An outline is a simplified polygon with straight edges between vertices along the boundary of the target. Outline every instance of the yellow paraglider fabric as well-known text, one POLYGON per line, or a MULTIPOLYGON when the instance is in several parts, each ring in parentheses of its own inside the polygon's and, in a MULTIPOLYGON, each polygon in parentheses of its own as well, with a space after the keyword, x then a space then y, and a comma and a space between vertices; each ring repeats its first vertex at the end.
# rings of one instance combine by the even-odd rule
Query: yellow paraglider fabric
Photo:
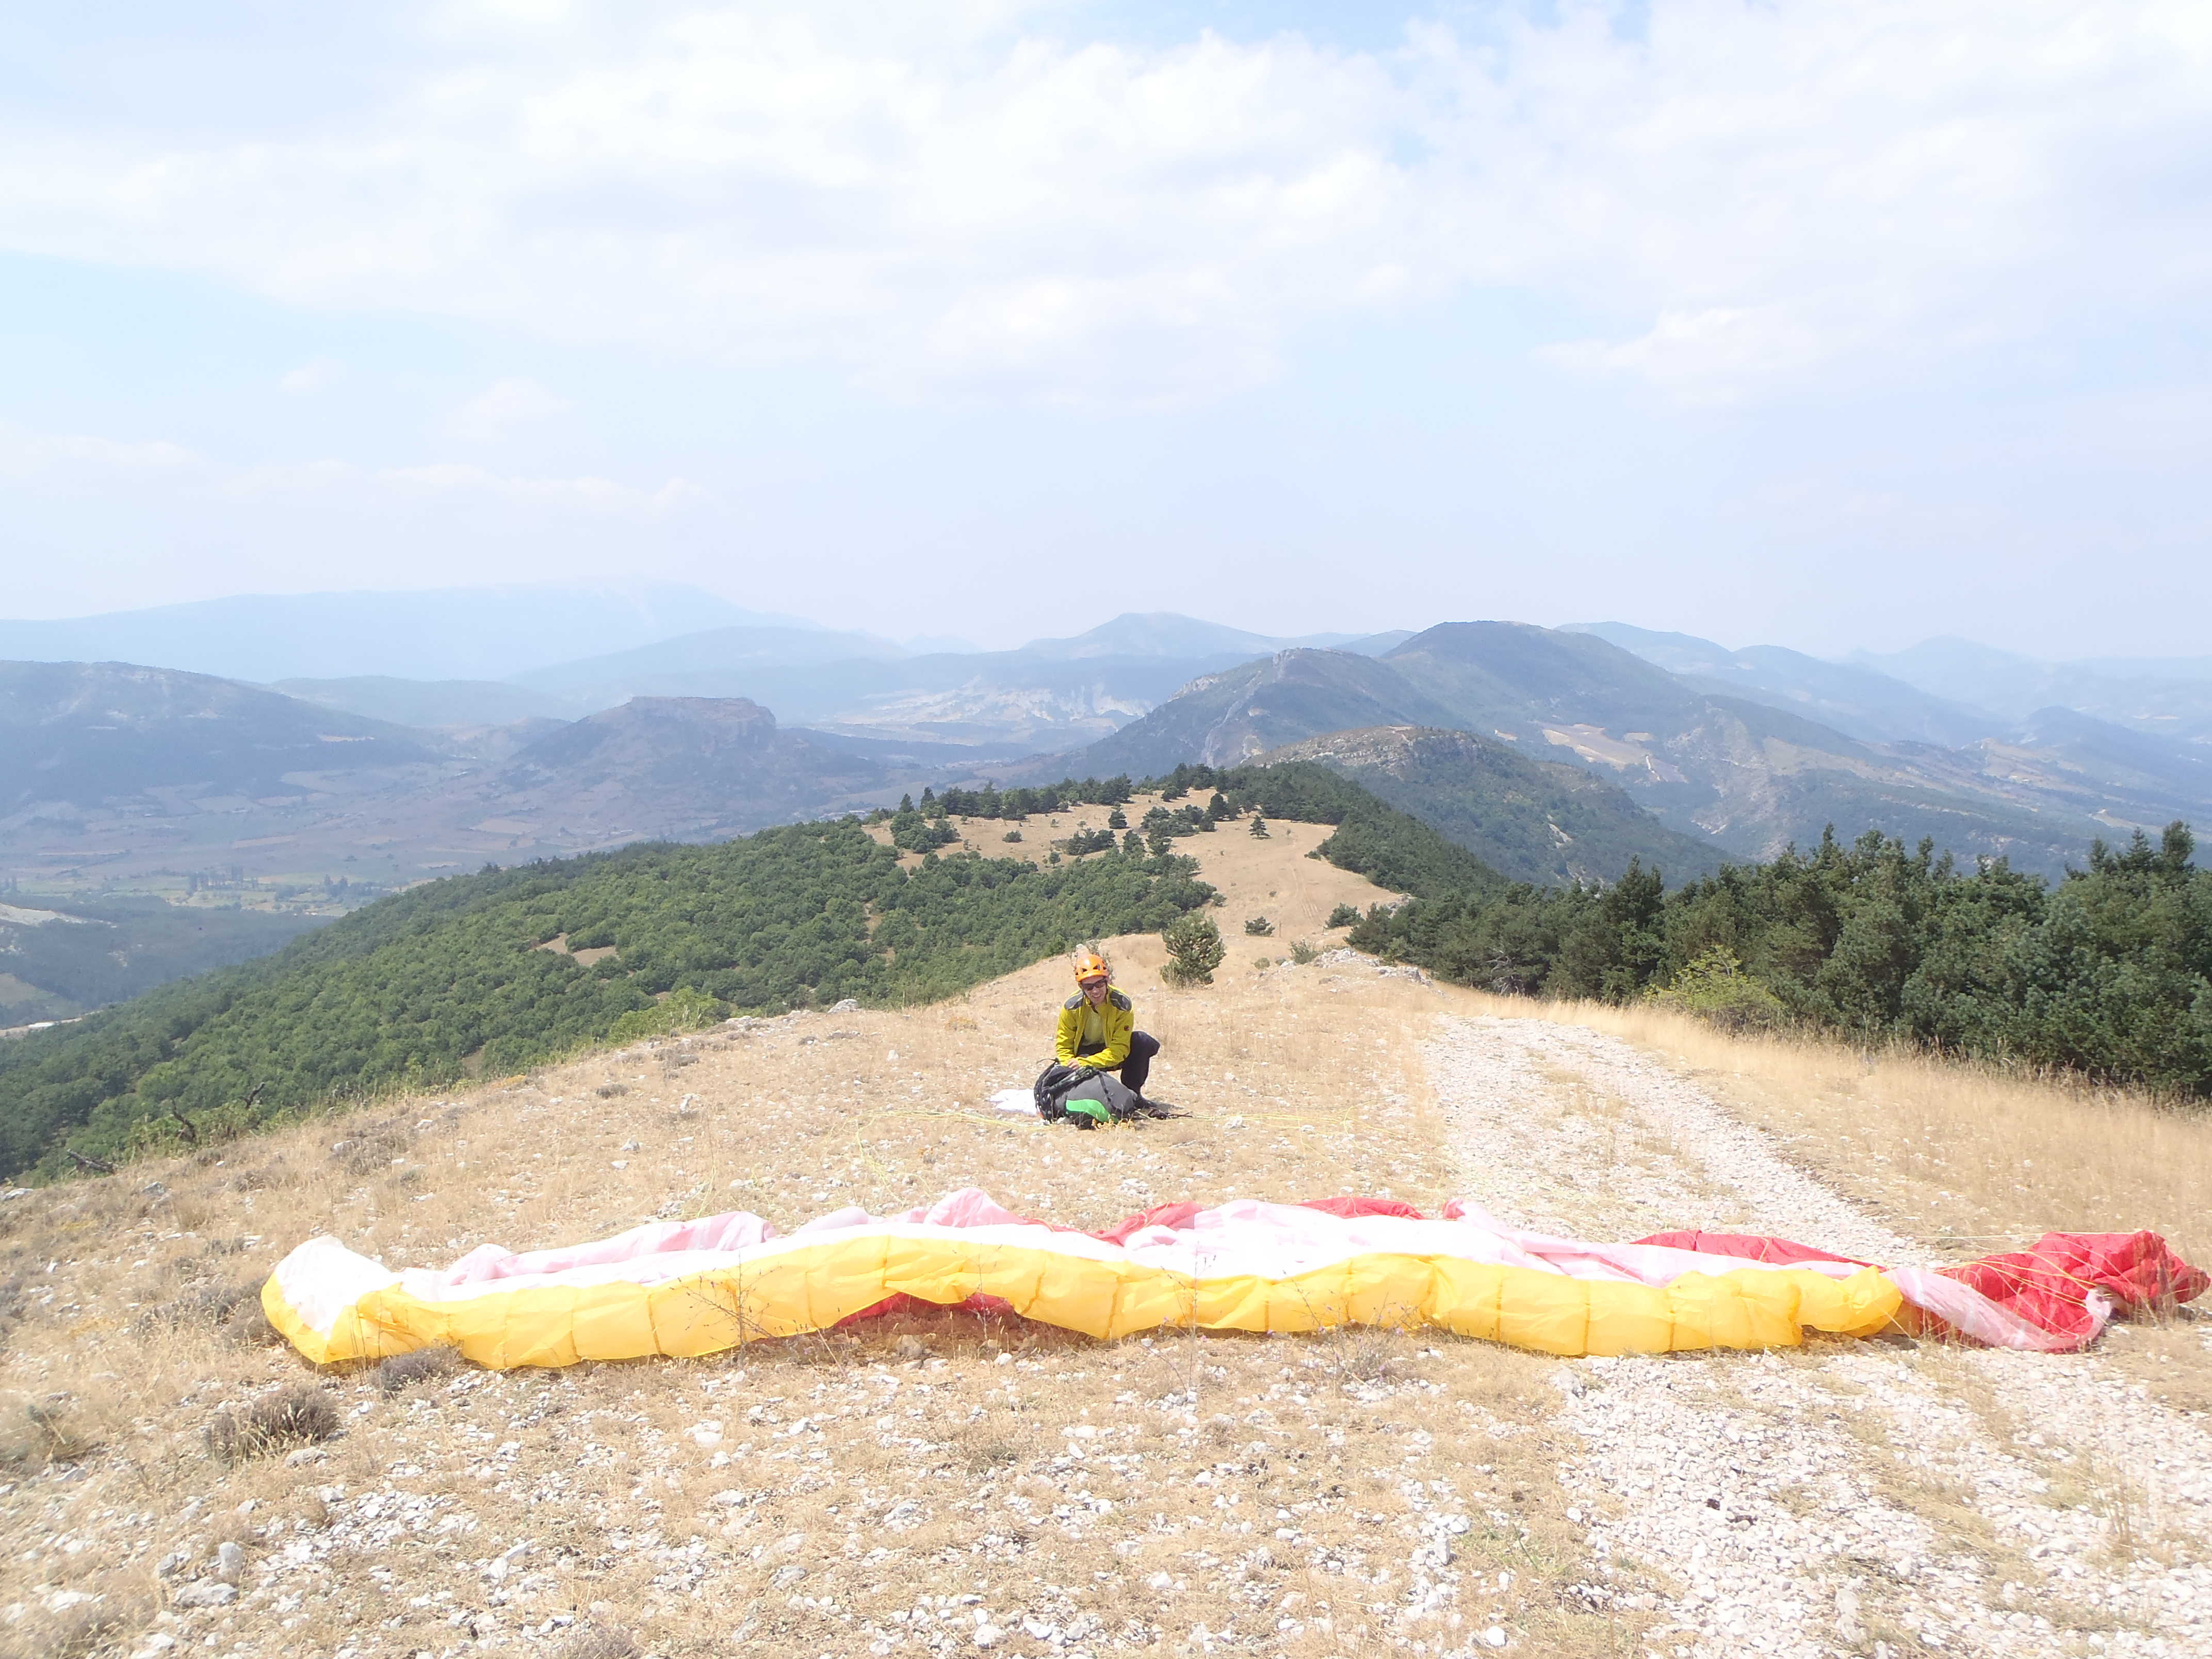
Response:
POLYGON ((1662 1285, 1586 1277, 1429 1249, 1418 1254, 1364 1247, 1303 1271, 1207 1273, 1203 1254, 1178 1267, 1146 1259, 1146 1252, 1040 1226, 965 1228, 896 1221, 774 1240, 663 1278, 623 1277, 599 1267, 452 1285, 434 1274, 393 1274, 326 1238, 310 1240, 279 1267, 262 1297, 271 1323, 315 1364, 369 1359, 430 1346, 451 1346, 475 1363, 495 1369, 719 1352, 750 1341, 824 1329, 901 1295, 947 1306, 991 1297, 1025 1318, 1106 1340, 1164 1328, 1300 1333, 1340 1324, 1425 1325, 1562 1356, 1796 1346, 1807 1330, 1867 1336, 1888 1326, 1904 1304, 1897 1286, 1871 1267, 1842 1275, 1799 1267, 1683 1272, 1662 1285))

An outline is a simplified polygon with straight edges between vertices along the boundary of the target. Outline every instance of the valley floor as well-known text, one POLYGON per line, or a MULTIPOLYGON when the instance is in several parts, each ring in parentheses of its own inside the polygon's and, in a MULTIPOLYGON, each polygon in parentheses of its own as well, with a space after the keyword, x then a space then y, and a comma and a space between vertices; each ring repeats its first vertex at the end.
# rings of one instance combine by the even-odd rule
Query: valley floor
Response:
POLYGON ((2212 1362, 2198 1319, 2114 1331, 2092 1356, 2036 1357, 1881 1340, 1766 1353, 1571 1362, 1434 1335, 1352 1330, 1309 1339, 1166 1334, 1109 1345, 960 1315, 903 1318, 703 1360, 433 1376, 386 1392, 371 1370, 316 1378, 231 1297, 317 1229, 391 1261, 441 1262, 489 1240, 520 1249, 611 1232, 647 1218, 752 1208, 785 1229, 842 1204, 896 1210, 976 1184, 1018 1211, 1093 1228, 1168 1199, 1387 1193, 1429 1208, 1461 1194, 1516 1223, 1606 1237, 1687 1224, 1773 1231, 1880 1260, 1958 1260, 2057 1225, 2160 1227, 2202 1261, 2208 1129, 2147 1108, 1829 1050, 1735 1042, 1652 1017, 1498 1002, 1345 955, 1288 966, 1281 949, 1374 889, 1303 854, 1321 831, 1280 825, 1276 842, 1207 837, 1233 957, 1212 990, 1160 988, 1157 940, 1116 941, 1116 965, 1166 1052, 1153 1086, 1191 1117, 1085 1136, 991 1112, 985 1098, 1041 1066, 1064 969, 1049 963, 931 1008, 792 1016, 586 1058, 455 1097, 422 1098, 3 1203, 7 1486, 0 1501, 0 1647, 25 1654, 769 1656, 1175 1652, 1273 1655, 2212 1654, 2212 1362), (219 1417, 303 1381, 329 1390, 343 1431, 290 1454, 225 1462, 209 1449, 219 1417), (1264 910, 1279 933, 1248 939, 1240 921, 1264 910))

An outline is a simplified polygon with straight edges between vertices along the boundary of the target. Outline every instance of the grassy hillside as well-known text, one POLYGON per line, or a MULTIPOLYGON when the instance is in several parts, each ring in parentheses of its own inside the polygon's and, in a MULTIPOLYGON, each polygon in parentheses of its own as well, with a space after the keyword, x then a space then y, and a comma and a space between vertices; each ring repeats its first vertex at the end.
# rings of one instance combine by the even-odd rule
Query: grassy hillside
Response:
POLYGON ((330 1101, 508 1071, 598 1040, 644 1034, 736 1010, 777 1012, 853 997, 893 1004, 942 997, 1092 937, 1155 929, 1212 896, 1185 859, 1118 854, 1046 867, 963 854, 902 869, 897 854, 849 821, 794 826, 710 847, 643 845, 606 854, 443 880, 373 904, 265 959, 172 985, 67 1030, 34 1035, 0 1048, 0 1170, 63 1173, 73 1151, 99 1159, 132 1147, 242 1127, 330 1101))

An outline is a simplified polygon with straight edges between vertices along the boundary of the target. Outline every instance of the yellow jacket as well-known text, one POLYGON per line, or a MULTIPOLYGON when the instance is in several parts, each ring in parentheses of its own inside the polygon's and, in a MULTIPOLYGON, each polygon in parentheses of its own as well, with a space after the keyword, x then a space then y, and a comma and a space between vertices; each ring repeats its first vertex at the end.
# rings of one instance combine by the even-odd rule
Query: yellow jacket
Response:
POLYGON ((1077 1051, 1081 1042, 1087 999, 1079 992, 1066 1000, 1058 1016, 1054 1053, 1059 1062, 1108 1070, 1119 1066, 1128 1055, 1134 1028, 1133 1004, 1127 996, 1111 986, 1097 1012, 1103 1019, 1105 1048, 1090 1055, 1079 1057, 1077 1051))

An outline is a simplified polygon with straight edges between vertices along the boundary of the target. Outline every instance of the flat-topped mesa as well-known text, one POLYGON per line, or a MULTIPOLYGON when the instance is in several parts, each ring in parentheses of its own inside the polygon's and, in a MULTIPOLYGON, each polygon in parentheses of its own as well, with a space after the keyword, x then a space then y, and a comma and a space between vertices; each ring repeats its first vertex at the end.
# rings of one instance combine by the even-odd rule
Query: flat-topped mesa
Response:
POLYGON ((613 748, 681 749, 688 754, 732 747, 757 749, 774 742, 778 728, 773 712, 748 698, 639 696, 568 725, 530 748, 529 758, 547 764, 572 763, 603 755, 613 748))

